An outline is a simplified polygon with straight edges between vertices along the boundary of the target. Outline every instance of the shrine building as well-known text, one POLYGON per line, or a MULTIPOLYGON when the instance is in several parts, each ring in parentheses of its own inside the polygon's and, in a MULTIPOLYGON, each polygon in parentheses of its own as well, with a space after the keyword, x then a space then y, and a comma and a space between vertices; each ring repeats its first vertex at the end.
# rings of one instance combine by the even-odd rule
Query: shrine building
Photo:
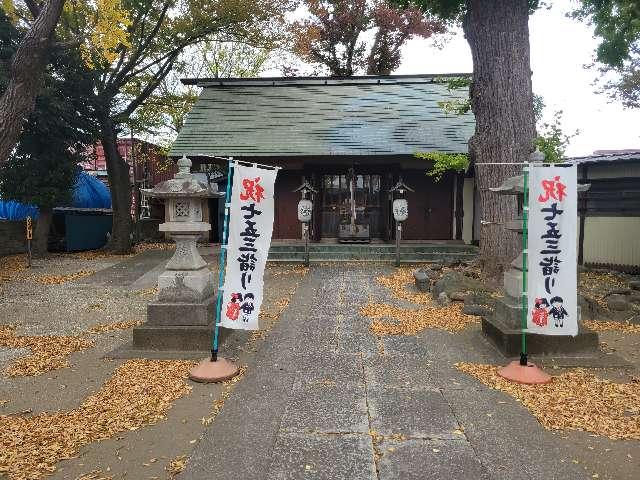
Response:
POLYGON ((301 239, 302 228, 297 216, 297 204, 301 197, 299 187, 306 182, 313 187, 313 211, 310 229, 312 241, 336 242, 340 235, 340 225, 348 222, 355 202, 356 223, 365 227, 370 242, 388 242, 394 238, 391 189, 401 181, 413 191, 406 191, 409 214, 403 228, 403 240, 413 242, 473 243, 480 219, 474 219, 474 183, 471 171, 463 173, 448 172, 438 181, 426 174, 432 163, 414 156, 419 152, 467 153, 467 143, 474 130, 474 119, 471 113, 461 115, 445 112, 440 102, 468 98, 466 89, 449 91, 446 79, 460 75, 397 75, 330 78, 320 77, 230 79, 186 79, 183 83, 201 87, 202 91, 168 155, 175 158, 185 155, 193 161, 194 171, 207 170, 206 164, 220 161, 211 157, 226 157, 282 167, 277 178, 275 196, 274 240, 301 239))

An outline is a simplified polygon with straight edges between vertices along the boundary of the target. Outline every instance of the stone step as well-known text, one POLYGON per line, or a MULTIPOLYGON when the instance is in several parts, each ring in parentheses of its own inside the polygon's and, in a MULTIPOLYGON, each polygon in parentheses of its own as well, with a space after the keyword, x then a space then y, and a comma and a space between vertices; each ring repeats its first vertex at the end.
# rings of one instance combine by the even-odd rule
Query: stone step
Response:
MULTIPOLYGON (((310 261, 314 262, 335 261, 372 261, 391 262, 395 261, 395 252, 383 253, 376 253, 368 252, 364 253, 346 252, 310 252, 310 261)), ((407 263, 414 262, 434 262, 445 259, 465 261, 471 261, 476 258, 476 255, 471 253, 435 253, 401 252, 400 258, 401 262, 407 263)), ((304 252, 270 252, 268 261, 287 262, 300 262, 304 261, 304 252)))
MULTIPOLYGON (((331 253, 335 252, 346 253, 395 253, 395 245, 351 245, 329 244, 325 245, 319 244, 314 244, 309 246, 310 253, 319 252, 327 252, 331 253)), ((477 247, 468 245, 402 245, 400 249, 402 253, 470 253, 474 254, 478 251, 477 247)), ((304 252, 304 245, 272 245, 269 251, 275 253, 293 253, 304 252)))

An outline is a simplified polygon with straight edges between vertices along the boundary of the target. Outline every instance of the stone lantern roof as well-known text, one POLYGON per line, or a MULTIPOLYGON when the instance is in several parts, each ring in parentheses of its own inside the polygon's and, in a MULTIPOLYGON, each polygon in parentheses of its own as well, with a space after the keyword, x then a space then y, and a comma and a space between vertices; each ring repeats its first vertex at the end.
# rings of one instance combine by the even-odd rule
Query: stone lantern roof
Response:
MULTIPOLYGON (((504 181, 500 186, 488 189, 492 192, 503 195, 524 195, 524 174, 513 176, 506 179, 504 181)), ((530 164, 542 164, 544 160, 544 155, 537 147, 536 150, 530 154, 530 164)), ((577 184, 577 192, 582 193, 588 191, 591 185, 589 184, 577 184)))
POLYGON ((177 161, 178 171, 173 178, 158 184, 152 189, 141 189, 144 195, 153 198, 202 198, 221 197, 225 196, 225 192, 218 192, 216 184, 209 185, 197 179, 195 175, 190 172, 192 164, 191 160, 184 156, 177 161))

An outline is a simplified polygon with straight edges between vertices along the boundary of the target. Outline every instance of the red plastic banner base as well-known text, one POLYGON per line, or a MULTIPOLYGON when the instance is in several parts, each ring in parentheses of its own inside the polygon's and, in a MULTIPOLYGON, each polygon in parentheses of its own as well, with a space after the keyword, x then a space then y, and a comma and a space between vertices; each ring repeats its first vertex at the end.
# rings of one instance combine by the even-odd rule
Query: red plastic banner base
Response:
POLYGON ((498 375, 510 381, 522 384, 527 384, 531 385, 538 384, 546 384, 552 381, 552 377, 544 372, 534 364, 529 363, 525 366, 521 365, 519 361, 512 361, 506 366, 498 370, 498 375))
POLYGON ((232 362, 223 358, 218 358, 217 361, 212 361, 209 357, 203 360, 189 371, 189 378, 193 381, 203 383, 215 383, 224 381, 232 378, 237 375, 239 370, 237 366, 232 362))

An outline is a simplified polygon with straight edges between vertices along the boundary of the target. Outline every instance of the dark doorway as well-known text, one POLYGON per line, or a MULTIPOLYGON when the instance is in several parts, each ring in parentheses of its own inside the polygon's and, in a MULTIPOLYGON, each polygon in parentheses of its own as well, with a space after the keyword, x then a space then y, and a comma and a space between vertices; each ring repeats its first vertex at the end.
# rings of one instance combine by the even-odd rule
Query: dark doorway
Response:
POLYGON ((273 238, 278 239, 301 239, 301 226, 297 216, 297 205, 301 197, 299 192, 294 192, 295 189, 299 187, 302 182, 302 176, 300 172, 292 171, 280 171, 276 178, 274 201, 275 205, 274 220, 273 238))
POLYGON ((437 181, 421 172, 417 175, 406 176, 406 181, 415 191, 406 193, 409 210, 408 218, 403 225, 403 238, 407 240, 452 240, 453 228, 453 184, 454 176, 446 173, 441 180, 437 181))
MULTIPOLYGON (((347 174, 326 174, 321 176, 321 237, 326 238, 337 238, 340 223, 349 223, 351 213, 351 176, 347 174)), ((371 238, 382 238, 384 233, 384 218, 382 212, 382 190, 381 186, 382 176, 375 174, 355 174, 353 179, 354 197, 356 209, 356 223, 363 223, 368 224, 371 238)))
MULTIPOLYGON (((220 239, 221 235, 219 227, 220 223, 219 214, 218 198, 208 198, 208 206, 209 216, 208 221, 211 225, 211 229, 209 233, 209 241, 212 243, 220 243, 220 239)), ((224 199, 220 202, 224 204, 224 199)), ((222 222, 225 221, 223 217, 222 222)))

